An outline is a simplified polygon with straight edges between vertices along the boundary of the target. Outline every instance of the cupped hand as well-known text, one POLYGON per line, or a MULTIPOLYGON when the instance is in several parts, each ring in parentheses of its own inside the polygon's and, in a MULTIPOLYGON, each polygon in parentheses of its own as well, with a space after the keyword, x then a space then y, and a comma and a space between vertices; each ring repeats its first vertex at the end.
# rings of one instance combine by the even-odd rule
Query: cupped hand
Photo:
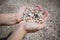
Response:
POLYGON ((26 30, 28 32, 35 32, 41 29, 45 28, 45 23, 41 24, 39 24, 32 22, 28 22, 22 21, 18 24, 17 25, 20 29, 20 27, 25 28, 22 30, 26 30))
MULTIPOLYGON (((20 22, 16 25, 23 28, 28 32, 30 32, 34 31, 34 32, 40 29, 45 28, 46 23, 45 25, 45 23, 48 17, 48 12, 46 11, 43 12, 44 17, 42 18, 42 22, 43 23, 39 24, 33 22, 29 22, 21 21, 22 18, 21 18, 23 15, 24 10, 28 7, 26 6, 22 6, 24 7, 21 7, 17 14, 17 21, 20 22)), ((36 7, 41 11, 43 11, 42 6, 38 5, 36 7)))
POLYGON ((24 12, 27 7, 28 6, 22 6, 24 7, 20 7, 17 11, 16 15, 15 15, 17 23, 21 22, 22 20, 22 18, 20 17, 22 17, 24 12))

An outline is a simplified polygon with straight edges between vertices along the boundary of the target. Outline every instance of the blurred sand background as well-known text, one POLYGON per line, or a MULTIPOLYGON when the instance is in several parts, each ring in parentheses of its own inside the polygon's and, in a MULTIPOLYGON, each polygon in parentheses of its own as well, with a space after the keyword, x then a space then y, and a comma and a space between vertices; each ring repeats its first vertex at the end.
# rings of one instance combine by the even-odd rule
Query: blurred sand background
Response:
MULTIPOLYGON (((60 28, 60 0, 0 0, 0 13, 13 13, 17 11, 21 6, 26 5, 34 6, 38 4, 42 5, 43 7, 43 9, 48 11, 50 15, 48 19, 46 24, 47 24, 46 28, 38 31, 39 32, 32 33, 28 33, 23 40, 60 40, 60 30, 59 32, 60 28)), ((9 33, 13 31, 15 28, 14 26, 0 26, 0 38, 6 37, 9 33)))

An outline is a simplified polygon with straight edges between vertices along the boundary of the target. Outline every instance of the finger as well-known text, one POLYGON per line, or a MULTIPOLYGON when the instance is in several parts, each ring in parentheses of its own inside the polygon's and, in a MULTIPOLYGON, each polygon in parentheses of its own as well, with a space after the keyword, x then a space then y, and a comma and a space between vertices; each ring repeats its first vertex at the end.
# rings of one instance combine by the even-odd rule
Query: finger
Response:
POLYGON ((44 15, 44 18, 47 17, 48 13, 48 11, 44 11, 42 14, 44 15))
POLYGON ((43 10, 42 6, 40 5, 35 6, 41 11, 43 10))
POLYGON ((44 11, 43 16, 43 18, 42 22, 46 22, 49 15, 48 11, 44 11))
POLYGON ((16 19, 16 24, 20 23, 20 22, 24 20, 20 19, 16 19))

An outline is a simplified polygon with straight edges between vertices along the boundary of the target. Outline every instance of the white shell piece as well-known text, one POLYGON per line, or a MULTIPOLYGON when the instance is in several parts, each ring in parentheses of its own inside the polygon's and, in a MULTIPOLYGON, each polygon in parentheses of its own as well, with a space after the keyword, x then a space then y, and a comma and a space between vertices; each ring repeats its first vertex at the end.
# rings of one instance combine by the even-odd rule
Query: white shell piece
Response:
POLYGON ((27 14, 33 17, 34 15, 31 13, 27 14))

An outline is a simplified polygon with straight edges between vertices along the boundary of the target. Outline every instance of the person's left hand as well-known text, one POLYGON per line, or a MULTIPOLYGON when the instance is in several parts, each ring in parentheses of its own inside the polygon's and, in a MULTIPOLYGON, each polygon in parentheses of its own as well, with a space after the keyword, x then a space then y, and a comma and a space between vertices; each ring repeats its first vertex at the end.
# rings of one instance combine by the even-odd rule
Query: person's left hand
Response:
POLYGON ((18 12, 15 14, 16 22, 17 23, 21 22, 22 20, 22 18, 21 18, 23 15, 23 13, 27 7, 28 6, 22 6, 24 7, 20 7, 20 9, 16 11, 18 12))

